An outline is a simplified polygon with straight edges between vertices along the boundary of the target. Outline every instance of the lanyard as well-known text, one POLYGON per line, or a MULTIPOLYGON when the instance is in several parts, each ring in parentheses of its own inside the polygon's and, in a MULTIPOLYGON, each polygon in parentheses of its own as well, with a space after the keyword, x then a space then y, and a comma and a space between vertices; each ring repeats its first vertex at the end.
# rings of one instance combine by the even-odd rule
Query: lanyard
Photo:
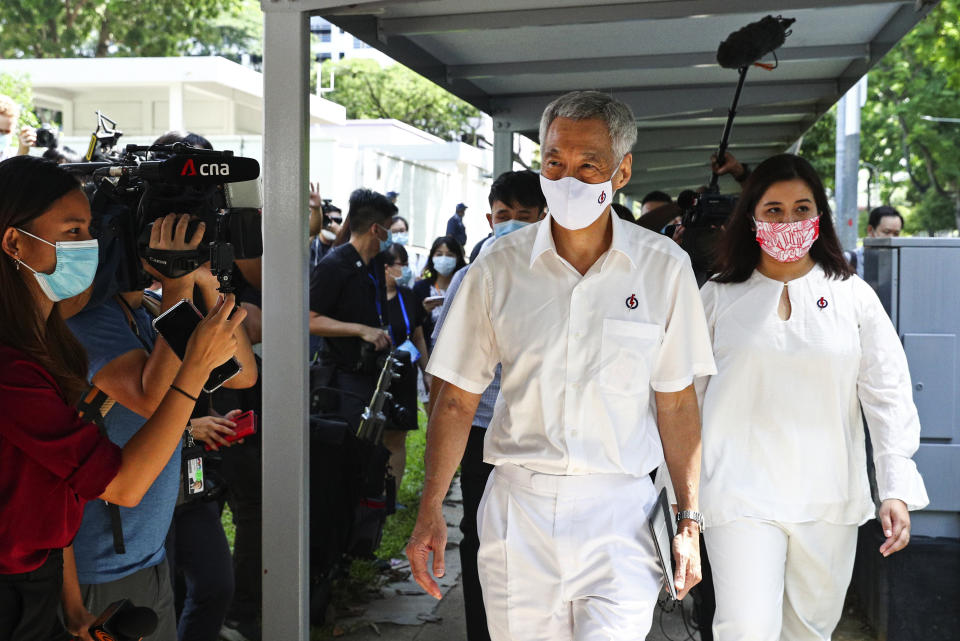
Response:
POLYGON ((382 308, 379 290, 379 284, 376 278, 372 274, 368 273, 368 276, 373 283, 375 288, 375 301, 379 320, 382 327, 386 325, 382 311, 382 308))
MULTIPOLYGON (((411 332, 411 328, 409 319, 401 291, 398 287, 397 292, 397 296, 406 328, 406 333, 405 340, 410 338, 411 332)), ((395 345, 400 342, 395 335, 393 337, 395 345)), ((391 335, 393 332, 391 324, 391 335)))

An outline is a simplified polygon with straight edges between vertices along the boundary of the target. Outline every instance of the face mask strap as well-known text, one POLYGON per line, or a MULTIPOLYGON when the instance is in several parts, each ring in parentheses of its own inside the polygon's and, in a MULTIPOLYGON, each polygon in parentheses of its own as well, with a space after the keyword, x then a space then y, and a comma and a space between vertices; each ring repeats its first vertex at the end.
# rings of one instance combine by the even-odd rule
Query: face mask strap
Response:
POLYGON ((33 238, 49 245, 56 248, 56 244, 48 241, 18 227, 15 227, 16 230, 24 234, 33 238))

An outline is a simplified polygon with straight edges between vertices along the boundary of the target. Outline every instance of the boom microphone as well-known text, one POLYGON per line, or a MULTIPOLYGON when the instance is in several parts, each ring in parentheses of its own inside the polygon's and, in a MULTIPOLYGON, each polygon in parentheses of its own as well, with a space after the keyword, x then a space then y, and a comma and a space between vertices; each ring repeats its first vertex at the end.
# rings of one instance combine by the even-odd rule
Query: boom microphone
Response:
POLYGON ((180 185, 216 185, 226 183, 251 181, 259 177, 260 171, 259 163, 255 159, 243 157, 202 155, 198 154, 178 154, 161 161, 146 161, 134 166, 111 166, 107 174, 114 177, 127 176, 136 176, 152 182, 180 185))
POLYGON ((96 641, 138 641, 154 632, 158 624, 158 617, 151 608, 134 606, 127 598, 111 604, 89 628, 90 635, 96 641))
POLYGON ((731 34, 719 46, 717 53, 717 61, 721 67, 733 69, 748 67, 784 44, 786 37, 791 34, 787 31, 796 19, 777 17, 769 15, 759 21, 751 23, 731 34))

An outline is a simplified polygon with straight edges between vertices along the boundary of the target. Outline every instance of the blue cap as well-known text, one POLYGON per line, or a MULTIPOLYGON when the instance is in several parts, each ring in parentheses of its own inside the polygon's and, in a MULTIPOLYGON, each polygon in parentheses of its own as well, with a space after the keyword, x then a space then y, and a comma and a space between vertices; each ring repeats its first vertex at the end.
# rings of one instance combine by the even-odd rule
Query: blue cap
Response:
POLYGON ((467 207, 468 206, 463 203, 458 203, 456 206, 456 211, 458 211, 465 210, 467 207))
POLYGON ((397 197, 399 194, 399 192, 393 191, 388 191, 386 194, 386 198, 391 199, 397 197))

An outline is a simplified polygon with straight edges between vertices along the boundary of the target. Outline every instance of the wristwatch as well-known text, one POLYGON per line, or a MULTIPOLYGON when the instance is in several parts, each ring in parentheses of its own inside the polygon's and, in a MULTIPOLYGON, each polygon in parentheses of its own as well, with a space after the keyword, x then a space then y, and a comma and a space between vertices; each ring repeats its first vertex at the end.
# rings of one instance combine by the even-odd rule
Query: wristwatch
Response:
POLYGON ((697 523, 700 533, 703 533, 705 526, 703 517, 700 512, 691 510, 683 510, 678 512, 677 517, 677 524, 679 528, 680 521, 687 519, 695 521, 697 523))

